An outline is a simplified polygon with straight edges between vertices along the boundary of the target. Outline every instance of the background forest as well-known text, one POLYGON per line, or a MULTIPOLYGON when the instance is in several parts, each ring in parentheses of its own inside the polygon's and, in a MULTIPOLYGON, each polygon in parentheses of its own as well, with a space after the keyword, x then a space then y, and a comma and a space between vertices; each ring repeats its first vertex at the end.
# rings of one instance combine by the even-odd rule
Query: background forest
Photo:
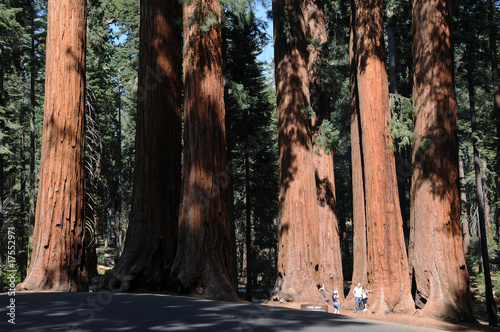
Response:
MULTIPOLYGON (((229 175, 228 204, 234 239, 232 268, 240 298, 268 299, 276 279, 278 252, 278 213, 279 205, 277 121, 273 63, 262 62, 258 57, 273 38, 266 32, 269 21, 255 16, 257 6, 270 11, 271 3, 222 0, 223 12, 222 24, 227 147, 226 152, 229 175)), ((132 199, 138 94, 139 8, 139 0, 88 0, 87 34, 85 175, 87 271, 90 279, 97 277, 118 262, 124 247, 132 199)), ((458 107, 461 216, 472 293, 479 304, 485 295, 480 237, 478 195, 483 196, 488 248, 494 293, 497 299, 500 294, 499 248, 500 234, 500 105, 494 105, 493 91, 500 89, 498 69, 500 2, 491 0, 458 0, 453 2, 454 14, 453 28, 455 84, 458 107), (474 165, 475 150, 480 159, 480 183, 479 190, 474 165)), ((15 227, 16 243, 17 283, 25 279, 30 257, 40 164, 44 92, 47 2, 37 0, 2 0, 0 6, 0 266, 6 266, 7 227, 15 227)), ((353 202, 351 156, 349 41, 351 8, 348 1, 325 0, 328 38, 328 45, 321 45, 318 40, 308 40, 311 48, 324 48, 327 60, 317 64, 316 72, 331 112, 330 121, 323 121, 315 143, 334 153, 336 206, 345 286, 349 290, 353 268, 353 202)), ((414 112, 412 104, 413 79, 411 1, 386 0, 384 8, 386 55, 391 107, 390 129, 393 136, 399 196, 406 244, 409 240, 410 214, 411 148, 413 141, 412 127, 414 112)), ((476 315, 484 315, 484 307, 474 307, 476 315)), ((8 284, 3 276, 1 288, 8 284)))

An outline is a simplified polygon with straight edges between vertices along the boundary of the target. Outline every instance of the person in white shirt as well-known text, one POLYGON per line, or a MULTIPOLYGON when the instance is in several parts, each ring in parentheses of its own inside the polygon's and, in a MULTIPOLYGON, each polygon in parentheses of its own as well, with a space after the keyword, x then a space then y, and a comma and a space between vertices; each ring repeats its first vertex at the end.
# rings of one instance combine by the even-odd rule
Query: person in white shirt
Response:
POLYGON ((357 285, 358 286, 354 288, 353 293, 354 291, 355 303, 356 313, 359 313, 359 305, 361 302, 361 307, 364 312, 366 310, 364 306, 363 299, 363 288, 359 282, 357 285))

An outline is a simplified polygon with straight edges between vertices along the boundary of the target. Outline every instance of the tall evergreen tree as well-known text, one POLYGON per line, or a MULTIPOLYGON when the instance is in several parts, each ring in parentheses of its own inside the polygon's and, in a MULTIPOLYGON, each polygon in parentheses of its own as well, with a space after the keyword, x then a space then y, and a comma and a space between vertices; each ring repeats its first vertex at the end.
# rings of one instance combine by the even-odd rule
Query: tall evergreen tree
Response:
POLYGON ((234 214, 238 236, 237 245, 243 246, 241 234, 245 233, 247 290, 246 297, 261 295, 252 293, 253 289, 270 289, 269 282, 275 278, 276 234, 277 203, 276 199, 278 192, 277 155, 277 144, 274 133, 276 129, 273 119, 274 111, 262 64, 258 62, 257 58, 267 40, 262 22, 258 21, 252 11, 248 7, 242 14, 232 8, 228 8, 233 10, 226 13, 227 23, 224 32, 226 44, 226 70, 225 79, 227 90, 225 95, 226 117, 227 147, 233 185, 234 214))
POLYGON ((277 99, 279 156, 280 186, 279 238, 278 275, 272 298, 291 302, 300 301, 322 301, 319 289, 321 285, 319 270, 320 266, 319 239, 318 235, 319 225, 313 150, 310 123, 311 114, 308 69, 307 65, 308 61, 306 27, 303 2, 294 0, 273 1, 274 36, 275 44, 275 75, 277 99))
MULTIPOLYGON (((334 290, 343 289, 343 277, 338 222, 336 212, 335 178, 334 174, 333 141, 335 134, 331 121, 331 113, 325 82, 321 79, 320 70, 328 63, 327 42, 327 30, 324 4, 322 0, 306 1, 305 8, 306 36, 310 41, 308 58, 309 86, 311 97, 311 103, 314 113, 311 123, 313 142, 316 187, 319 223, 318 234, 319 238, 320 270, 319 282, 323 285, 325 300, 329 299, 334 290)), ((339 296, 343 299, 343 291, 339 296)))
POLYGON ((416 0, 413 5, 413 32, 414 90, 413 95, 416 114, 414 125, 415 141, 413 147, 413 160, 414 166, 411 191, 411 228, 409 252, 410 269, 415 287, 415 296, 418 304, 420 297, 425 305, 419 314, 430 316, 466 320, 472 319, 469 289, 469 276, 465 260, 460 213, 460 202, 458 180, 457 108, 454 86, 453 61, 453 48, 451 42, 451 0, 426 1, 416 0), (434 250, 428 250, 431 242, 434 250))
POLYGON ((411 285, 408 275, 408 264, 404 241, 400 208, 397 193, 397 184, 394 155, 391 149, 392 138, 389 133, 389 100, 387 74, 385 67, 384 39, 382 15, 382 1, 371 1, 361 0, 355 2, 355 11, 353 23, 353 39, 354 65, 356 73, 356 105, 359 109, 358 113, 360 134, 363 177, 363 185, 365 201, 366 224, 368 288, 373 290, 370 301, 370 310, 374 312, 402 311, 406 312, 414 308, 410 292, 411 285))
POLYGON ((137 122, 133 195, 131 215, 123 254, 118 263, 105 279, 103 287, 125 291, 136 289, 156 290, 169 288, 169 273, 174 259, 177 242, 177 231, 180 190, 181 160, 181 112, 181 30, 177 21, 180 17, 180 8, 177 1, 141 1, 140 14, 139 83, 137 113, 137 122))
POLYGON ((17 288, 24 290, 83 291, 88 288, 84 262, 84 250, 83 246, 85 222, 84 217, 84 115, 86 23, 86 0, 71 1, 64 5, 57 1, 48 0, 48 14, 46 80, 46 88, 41 170, 35 222, 33 254, 27 277, 17 288))
MULTIPOLYGON (((364 188, 363 167, 362 148, 361 127, 359 117, 359 111, 357 79, 356 27, 356 5, 355 0, 351 0, 350 28, 349 56, 350 55, 350 114, 351 158, 352 167, 353 217, 352 221, 353 229, 353 264, 352 279, 353 283, 360 283, 364 285, 368 284, 368 265, 366 227, 365 194, 364 188)), ((343 308, 351 308, 354 304, 354 295, 351 290, 343 304, 343 308)))
POLYGON ((231 269, 229 222, 227 200, 227 183, 224 93, 222 67, 221 8, 218 0, 206 0, 198 2, 187 1, 183 4, 184 42, 184 123, 185 127, 184 146, 184 162, 181 204, 179 219, 179 234, 177 251, 171 274, 179 290, 212 299, 237 301, 237 297, 232 280, 231 269))

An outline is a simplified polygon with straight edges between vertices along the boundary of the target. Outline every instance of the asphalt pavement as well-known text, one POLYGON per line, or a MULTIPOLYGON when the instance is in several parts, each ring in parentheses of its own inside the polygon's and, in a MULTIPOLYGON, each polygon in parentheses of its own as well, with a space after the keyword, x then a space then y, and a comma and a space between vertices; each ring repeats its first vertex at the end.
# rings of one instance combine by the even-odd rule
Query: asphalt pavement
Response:
POLYGON ((0 293, 0 331, 34 331, 38 332, 69 331, 89 332, 98 331, 260 331, 272 331, 368 331, 372 332, 391 331, 439 331, 434 329, 373 321, 329 313, 285 308, 256 304, 221 302, 185 297, 155 294, 128 294, 105 292, 81 293, 19 293, 14 294, 0 293))

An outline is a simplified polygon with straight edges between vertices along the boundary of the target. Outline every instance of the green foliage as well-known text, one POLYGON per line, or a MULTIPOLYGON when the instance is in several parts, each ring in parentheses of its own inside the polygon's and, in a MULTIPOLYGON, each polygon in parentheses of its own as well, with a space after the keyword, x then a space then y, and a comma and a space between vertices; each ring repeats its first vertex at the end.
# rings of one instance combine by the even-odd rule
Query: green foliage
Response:
POLYGON ((390 94, 391 116, 389 127, 390 134, 393 138, 393 144, 397 142, 396 149, 400 150, 403 148, 411 148, 414 141, 413 128, 413 117, 415 114, 411 98, 407 98, 401 95, 390 94))
MULTIPOLYGON (((277 238, 278 190, 278 159, 276 129, 276 117, 274 101, 274 90, 270 88, 264 72, 264 66, 257 61, 257 56, 267 42, 263 22, 258 21, 248 6, 244 12, 240 6, 234 12, 231 7, 225 10, 225 23, 223 33, 226 43, 226 70, 225 74, 226 90, 225 94, 227 147, 234 198, 234 215, 236 230, 237 248, 244 248, 247 220, 246 208, 250 208, 252 252, 253 262, 249 270, 258 288, 268 289, 272 287, 275 277, 275 266, 277 238)), ((241 263, 245 255, 239 250, 237 260, 241 263)))
POLYGON ((12 266, 6 264, 0 269, 2 281, 1 283, 3 286, 2 292, 10 290, 10 286, 12 283, 13 280, 16 286, 18 284, 23 280, 21 273, 21 270, 19 265, 17 262, 13 262, 12 266))
POLYGON ((315 153, 320 154, 320 148, 323 148, 326 154, 333 153, 335 146, 339 140, 339 130, 335 128, 334 124, 328 120, 323 120, 320 126, 318 131, 318 135, 315 139, 315 144, 317 147, 315 153))
POLYGON ((312 106, 308 105, 310 106, 308 106, 301 110, 301 113, 304 118, 308 120, 312 119, 316 117, 316 114, 312 106))
MULTIPOLYGON (((327 17, 328 41, 326 46, 312 40, 312 46, 321 50, 322 54, 327 60, 315 64, 316 79, 320 82, 323 92, 328 98, 329 108, 331 115, 330 126, 323 131, 334 135, 328 135, 333 139, 327 140, 334 143, 330 145, 334 155, 336 202, 336 211, 339 222, 339 231, 342 235, 345 231, 346 237, 340 237, 343 257, 350 257, 349 240, 353 231, 347 228, 347 224, 352 218, 351 156, 350 133, 350 96, 349 73, 349 26, 350 16, 349 1, 336 0, 325 2, 325 13, 327 17)), ((343 275, 349 275, 350 271, 345 270, 343 275)))

